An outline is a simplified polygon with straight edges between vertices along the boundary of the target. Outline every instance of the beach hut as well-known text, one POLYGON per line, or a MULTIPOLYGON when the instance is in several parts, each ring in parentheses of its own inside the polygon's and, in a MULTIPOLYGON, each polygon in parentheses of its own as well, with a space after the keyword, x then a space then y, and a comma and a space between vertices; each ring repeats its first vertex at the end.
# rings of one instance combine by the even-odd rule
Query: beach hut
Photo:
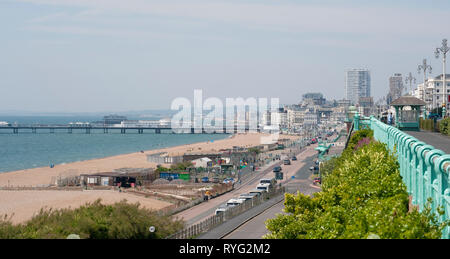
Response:
POLYGON ((91 186, 111 186, 130 187, 134 187, 136 184, 136 177, 118 173, 100 173, 96 174, 82 174, 81 176, 81 180, 84 185, 91 186))

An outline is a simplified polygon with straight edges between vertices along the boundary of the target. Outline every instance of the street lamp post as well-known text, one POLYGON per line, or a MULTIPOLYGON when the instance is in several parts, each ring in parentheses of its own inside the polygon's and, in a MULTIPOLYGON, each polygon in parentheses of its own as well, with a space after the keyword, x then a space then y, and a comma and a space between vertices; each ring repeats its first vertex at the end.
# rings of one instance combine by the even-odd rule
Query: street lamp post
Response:
MULTIPOLYGON (((411 92, 413 90, 412 85, 413 82, 416 83, 416 78, 413 77, 411 71, 408 76, 405 78, 405 82, 407 85, 409 81, 410 88, 411 92)), ((406 93, 407 95, 408 91, 406 88, 406 93)))
POLYGON ((446 55, 447 53, 450 49, 447 45, 447 39, 443 39, 442 42, 442 46, 437 48, 436 47, 435 55, 438 59, 441 53, 443 56, 443 96, 442 113, 442 117, 443 119, 446 115, 447 96, 446 87, 446 55))
MULTIPOLYGON (((427 69, 431 75, 432 68, 431 66, 427 64, 427 60, 425 59, 423 59, 423 64, 418 66, 418 73, 420 73, 423 69, 424 75, 424 80, 422 94, 422 100, 426 102, 425 97, 426 79, 426 75, 427 69)), ((425 108, 424 116, 425 114, 426 110, 425 108)))

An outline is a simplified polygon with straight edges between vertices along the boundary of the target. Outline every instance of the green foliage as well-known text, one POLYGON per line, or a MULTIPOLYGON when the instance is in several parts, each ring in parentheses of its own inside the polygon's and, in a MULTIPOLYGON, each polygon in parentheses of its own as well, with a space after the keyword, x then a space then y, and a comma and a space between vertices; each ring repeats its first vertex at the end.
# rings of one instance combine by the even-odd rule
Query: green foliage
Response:
POLYGON ((439 125, 439 129, 442 134, 446 135, 450 135, 450 117, 446 118, 444 118, 444 119, 440 121, 439 125))
POLYGON ((172 170, 170 168, 166 168, 161 166, 159 167, 155 170, 156 173, 167 172, 172 170))
POLYGON ((188 168, 193 166, 192 162, 188 161, 184 161, 186 162, 181 162, 171 165, 171 167, 169 168, 164 167, 160 166, 159 165, 155 171, 157 173, 163 172, 180 171, 184 171, 188 169, 188 168))
POLYGON ((170 217, 161 215, 157 212, 142 208, 137 204, 129 204, 125 200, 111 205, 103 205, 99 199, 96 202, 87 204, 76 209, 42 210, 30 220, 22 224, 17 225, 13 225, 9 219, 5 217, 0 222, 0 239, 65 239, 71 234, 79 235, 83 239, 150 239, 163 238, 179 230, 183 227, 184 223, 179 220, 174 220, 170 217), (157 231, 153 232, 148 231, 150 226, 154 226, 157 231))
POLYGON ((173 165, 172 164, 170 169, 174 171, 182 171, 187 169, 188 168, 193 166, 192 162, 188 161, 184 161, 186 162, 180 162, 176 164, 173 165))
POLYGON ((368 131, 358 132, 352 138, 348 147, 339 158, 332 159, 324 164, 322 191, 312 197, 301 194, 286 194, 285 205, 286 214, 267 221, 266 226, 270 232, 264 238, 281 239, 342 239, 363 239, 375 236, 388 239, 423 238, 440 238, 443 229, 448 223, 439 224, 429 208, 419 212, 415 209, 409 210, 409 198, 399 172, 399 165, 396 158, 390 153, 384 144, 377 142, 372 142, 356 150, 353 149, 354 145, 364 138, 371 137, 372 133, 368 131))
POLYGON ((257 154, 261 153, 261 150, 259 148, 255 147, 252 147, 248 149, 248 152, 251 153, 257 154))
POLYGON ((351 137, 350 138, 348 145, 346 149, 343 153, 351 153, 355 150, 357 146, 360 141, 367 138, 371 140, 373 140, 373 130, 367 129, 362 129, 364 130, 359 130, 353 133, 351 137))

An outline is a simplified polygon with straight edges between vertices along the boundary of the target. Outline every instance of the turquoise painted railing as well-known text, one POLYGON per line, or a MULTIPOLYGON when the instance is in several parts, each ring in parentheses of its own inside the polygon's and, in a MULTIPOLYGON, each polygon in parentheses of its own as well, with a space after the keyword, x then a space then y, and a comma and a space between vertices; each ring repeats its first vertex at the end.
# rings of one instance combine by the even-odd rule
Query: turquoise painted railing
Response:
MULTIPOLYGON (((372 116, 371 118, 355 116, 353 121, 355 130, 367 127, 372 129, 376 140, 387 144, 388 148, 397 155, 400 166, 400 173, 407 188, 408 192, 412 198, 412 204, 418 206, 419 210, 423 209, 427 202, 428 198, 432 198, 432 209, 435 213, 438 207, 442 208, 446 212, 438 218, 441 222, 450 219, 450 184, 449 180, 450 168, 450 155, 446 154, 442 151, 435 148, 411 136, 392 126, 386 125, 372 116)), ((450 227, 446 227, 443 232, 443 238, 450 239, 450 227)))

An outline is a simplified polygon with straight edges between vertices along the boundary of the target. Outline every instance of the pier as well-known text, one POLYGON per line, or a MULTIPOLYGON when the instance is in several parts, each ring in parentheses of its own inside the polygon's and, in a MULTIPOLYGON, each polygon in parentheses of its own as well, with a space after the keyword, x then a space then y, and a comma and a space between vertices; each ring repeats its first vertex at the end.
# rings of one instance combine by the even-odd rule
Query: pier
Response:
MULTIPOLYGON (((132 133, 130 132, 141 134, 143 134, 145 130, 148 133, 161 134, 163 130, 168 131, 171 133, 175 133, 170 126, 162 125, 164 126, 138 127, 129 126, 127 127, 119 127, 107 125, 95 125, 77 126, 54 124, 56 125, 31 124, 27 125, 23 124, 14 124, 10 125, 0 126, 0 130, 11 130, 11 133, 15 134, 19 134, 20 131, 24 132, 25 131, 30 132, 35 134, 39 131, 54 134, 56 129, 59 133, 60 132, 64 131, 69 134, 73 134, 74 130, 87 134, 91 134, 91 131, 97 130, 106 134, 112 132, 119 132, 119 130, 121 134, 132 133)), ((226 134, 242 132, 235 126, 234 129, 223 127, 223 129, 213 130, 208 130, 191 127, 191 128, 184 129, 182 133, 199 134, 226 134)), ((244 131, 249 132, 251 131, 247 126, 244 131)), ((261 132, 259 126, 256 130, 256 132, 261 132)))

